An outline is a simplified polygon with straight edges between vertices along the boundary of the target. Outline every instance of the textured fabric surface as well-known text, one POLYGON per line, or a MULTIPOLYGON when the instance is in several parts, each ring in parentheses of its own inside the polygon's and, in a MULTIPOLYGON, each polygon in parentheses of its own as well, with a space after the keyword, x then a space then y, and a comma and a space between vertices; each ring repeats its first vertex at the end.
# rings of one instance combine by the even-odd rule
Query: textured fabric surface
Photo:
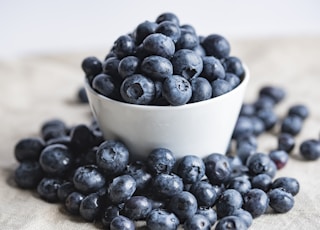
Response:
MULTIPOLYGON (((0 229, 23 229, 27 230, 46 229, 97 229, 102 226, 87 223, 76 217, 66 214, 62 206, 57 204, 49 204, 39 199, 36 193, 22 190, 17 188, 13 180, 13 172, 18 165, 13 156, 13 149, 16 142, 22 138, 38 136, 40 127, 43 122, 52 118, 61 118, 70 126, 82 123, 89 124, 91 119, 89 106, 77 103, 76 96, 78 88, 82 86, 83 76, 80 66, 82 59, 87 56, 93 55, 103 59, 108 49, 104 48, 100 50, 94 50, 83 53, 29 56, 18 60, 0 61, 0 124, 0 229)), ((240 57, 248 66, 251 73, 251 78, 245 98, 246 102, 251 102, 257 97, 258 89, 266 84, 280 86, 286 90, 287 96, 283 102, 276 107, 276 114, 280 117, 285 116, 290 105, 302 103, 308 106, 311 113, 309 118, 304 123, 302 131, 296 138, 296 146, 287 166, 276 174, 276 177, 285 176, 295 177, 299 180, 301 187, 300 192, 295 198, 295 207, 287 214, 275 214, 271 212, 254 220, 251 229, 320 229, 320 161, 308 162, 302 160, 299 156, 298 147, 302 140, 309 138, 319 138, 320 130, 320 109, 319 105, 320 97, 320 63, 319 59, 320 43, 320 38, 280 38, 282 39, 230 41, 232 45, 232 50, 231 54, 240 57)), ((275 148, 277 144, 276 136, 279 131, 278 125, 271 133, 262 135, 259 139, 259 146, 258 151, 267 152, 275 148)))

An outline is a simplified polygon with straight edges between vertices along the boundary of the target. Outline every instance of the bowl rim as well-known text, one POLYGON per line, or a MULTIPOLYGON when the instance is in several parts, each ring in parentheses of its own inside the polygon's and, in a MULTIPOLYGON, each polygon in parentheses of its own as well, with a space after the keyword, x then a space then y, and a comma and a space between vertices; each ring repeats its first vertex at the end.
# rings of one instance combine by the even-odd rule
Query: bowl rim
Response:
MULTIPOLYGON (((159 110, 157 111, 164 110, 174 110, 189 109, 200 106, 205 106, 206 104, 210 104, 214 102, 219 100, 223 100, 224 98, 236 93, 242 88, 246 86, 250 78, 250 73, 248 68, 246 64, 243 63, 244 70, 245 73, 240 83, 237 87, 226 93, 219 96, 202 101, 192 103, 188 103, 183 105, 174 106, 170 105, 163 106, 153 105, 143 105, 133 104, 125 102, 123 102, 112 99, 100 94, 93 89, 88 82, 87 78, 85 78, 85 87, 88 92, 89 92, 98 99, 109 103, 116 104, 119 106, 140 110, 159 110)), ((89 99, 89 103, 91 103, 90 101, 89 99)))

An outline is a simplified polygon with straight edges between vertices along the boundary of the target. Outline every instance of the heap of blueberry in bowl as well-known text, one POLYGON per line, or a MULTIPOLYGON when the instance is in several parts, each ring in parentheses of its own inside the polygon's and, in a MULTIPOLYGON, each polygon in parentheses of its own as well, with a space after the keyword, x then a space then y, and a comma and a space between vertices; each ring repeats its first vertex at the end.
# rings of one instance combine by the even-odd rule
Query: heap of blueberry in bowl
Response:
POLYGON ((155 21, 145 21, 139 24, 131 33, 118 37, 103 61, 93 56, 85 58, 82 63, 82 68, 91 87, 100 94, 109 98, 127 103, 145 105, 181 105, 205 100, 225 94, 239 85, 245 73, 242 62, 238 57, 230 56, 230 44, 226 38, 218 34, 211 34, 207 36, 201 36, 197 34, 194 27, 188 24, 181 25, 177 16, 172 13, 165 13, 158 16, 155 21))

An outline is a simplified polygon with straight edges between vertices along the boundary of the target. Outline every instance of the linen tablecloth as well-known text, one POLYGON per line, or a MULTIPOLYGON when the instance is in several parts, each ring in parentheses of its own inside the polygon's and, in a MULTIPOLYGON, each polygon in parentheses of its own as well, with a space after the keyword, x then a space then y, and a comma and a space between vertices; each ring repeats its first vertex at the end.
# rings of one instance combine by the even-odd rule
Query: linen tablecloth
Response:
MULTIPOLYGON (((110 47, 103 47, 99 50, 93 50, 86 52, 30 55, 13 60, 0 61, 0 171, 0 229, 23 229, 27 230, 48 229, 97 229, 101 226, 85 222, 78 218, 67 214, 61 204, 50 204, 39 199, 36 193, 25 190, 17 189, 13 179, 13 172, 18 165, 13 154, 14 145, 22 138, 39 136, 39 130, 43 122, 53 118, 63 119, 70 126, 82 123, 88 124, 92 121, 89 105, 77 103, 77 91, 83 84, 84 77, 80 66, 83 59, 88 56, 96 56, 102 60, 110 47)), ((320 161, 307 162, 302 160, 299 154, 299 145, 303 140, 311 138, 319 138, 320 130, 320 37, 281 38, 246 40, 230 40, 231 46, 231 55, 240 57, 249 67, 251 74, 251 79, 246 92, 245 101, 252 102, 257 98, 258 90, 265 85, 273 85, 282 87, 286 90, 287 96, 275 109, 276 113, 280 118, 285 116, 290 106, 299 103, 305 104, 310 110, 310 116, 304 123, 302 131, 296 138, 296 146, 286 167, 276 173, 276 177, 287 176, 296 178, 300 183, 300 192, 295 198, 295 206, 291 211, 285 214, 277 214, 269 213, 255 219, 250 229, 289 229, 293 230, 308 229, 320 229, 320 161)), ((276 136, 279 131, 279 125, 271 133, 261 135, 258 140, 258 151, 267 153, 277 146, 276 136)))

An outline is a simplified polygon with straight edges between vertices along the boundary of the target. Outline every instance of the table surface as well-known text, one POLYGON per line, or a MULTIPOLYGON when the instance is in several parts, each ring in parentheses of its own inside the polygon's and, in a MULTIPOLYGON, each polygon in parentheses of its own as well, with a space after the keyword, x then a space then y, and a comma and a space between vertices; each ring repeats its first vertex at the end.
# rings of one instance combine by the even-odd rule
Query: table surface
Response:
MULTIPOLYGON (((13 181, 13 172, 18 165, 13 154, 13 149, 18 140, 27 137, 39 136, 39 129, 44 121, 54 118, 61 118, 70 126, 82 123, 89 124, 91 120, 91 113, 88 104, 79 104, 76 99, 77 89, 83 85, 83 74, 80 67, 81 60, 87 56, 96 56, 102 59, 109 48, 103 47, 98 50, 93 50, 83 53, 64 53, 60 55, 51 55, 31 56, 15 60, 0 62, 0 90, 1 94, 0 101, 0 191, 0 225, 2 229, 97 229, 99 226, 84 222, 75 217, 66 214, 61 205, 55 204, 49 204, 39 199, 35 193, 18 189, 13 181)), ((301 188, 300 192, 295 198, 295 206, 289 213, 283 214, 268 213, 254 220, 251 229, 320 229, 320 185, 319 181, 320 167, 319 160, 311 162, 303 161, 299 155, 298 145, 304 140, 311 138, 319 138, 320 128, 320 109, 319 105, 320 95, 320 63, 319 59, 320 43, 320 37, 297 37, 290 38, 247 40, 237 40, 231 41, 232 47, 231 55, 240 57, 249 67, 251 74, 251 80, 248 86, 245 98, 245 102, 251 102, 255 100, 259 89, 265 85, 273 85, 283 87, 287 93, 286 99, 275 108, 276 113, 280 118, 285 116, 289 106, 299 103, 307 105, 311 112, 310 116, 304 123, 302 131, 296 138, 296 146, 286 167, 276 173, 276 177, 285 176, 295 177, 300 182, 301 188)), ((278 125, 271 133, 261 135, 258 140, 259 145, 258 150, 266 153, 276 147, 276 136, 279 131, 278 125)))

